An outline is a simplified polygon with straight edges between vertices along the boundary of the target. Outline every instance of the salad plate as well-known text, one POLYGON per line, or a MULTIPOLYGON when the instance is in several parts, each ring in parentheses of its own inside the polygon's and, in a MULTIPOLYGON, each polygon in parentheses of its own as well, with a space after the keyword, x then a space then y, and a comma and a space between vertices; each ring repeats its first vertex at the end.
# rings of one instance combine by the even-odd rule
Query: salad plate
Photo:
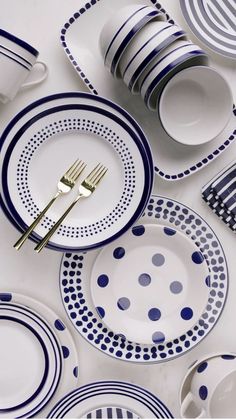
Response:
MULTIPOLYGON (((226 259, 219 240, 206 222, 192 210, 179 202, 163 197, 152 195, 142 217, 138 221, 143 225, 147 224, 160 225, 183 234, 192 241, 192 245, 198 248, 197 252, 203 256, 207 264, 208 274, 205 279, 207 287, 203 289, 208 291, 207 301, 203 310, 196 320, 194 325, 189 326, 187 321, 184 333, 177 334, 170 340, 149 344, 137 343, 129 340, 124 336, 117 334, 105 324, 99 313, 94 304, 89 281, 91 277, 96 259, 101 254, 99 250, 81 254, 65 253, 62 259, 60 270, 60 285, 62 300, 67 314, 77 331, 91 344, 105 353, 119 359, 132 362, 145 363, 161 362, 172 359, 183 354, 197 345, 212 329, 217 322, 223 309, 226 300, 228 287, 228 273, 226 259)), ((145 276, 141 281, 148 282, 149 278, 145 276)), ((178 283, 176 289, 173 285, 173 290, 182 288, 178 283)))
POLYGON ((0 353, 1 375, 0 379, 2 392, 1 396, 0 417, 33 417, 44 412, 65 392, 75 388, 78 380, 78 363, 76 350, 71 335, 64 324, 53 311, 41 303, 27 296, 8 292, 0 292, 0 301, 1 343, 0 353), (28 368, 29 361, 32 366, 28 368))
POLYGON ((94 263, 91 275, 91 293, 94 304, 99 315, 107 326, 117 334, 131 341, 146 344, 169 342, 185 332, 187 327, 192 328, 205 309, 208 300, 209 272, 207 263, 199 249, 192 240, 182 233, 172 228, 153 224, 144 224, 135 226, 119 240, 103 249, 97 257, 94 263))
POLYGON ((183 15, 191 30, 197 37, 200 40, 208 47, 215 52, 227 57, 234 59, 236 59, 236 22, 235 18, 236 14, 236 6, 234 1, 230 0, 194 0, 196 1, 188 0, 179 0, 183 15))
MULTIPOLYGON (((74 211, 50 242, 49 247, 64 251, 78 251, 103 245, 119 236, 139 217, 145 207, 151 191, 153 179, 152 157, 148 143, 141 129, 127 113, 108 100, 86 93, 72 93, 48 97, 27 108, 10 123, 2 137, 2 154, 3 158, 2 175, 2 199, 11 216, 20 228, 27 228, 53 193, 57 181, 63 171, 69 166, 76 156, 86 162, 91 169, 97 162, 97 155, 102 156, 102 161, 108 169, 109 174, 91 201, 84 202, 78 207, 79 212, 74 211), (51 165, 42 173, 41 169, 49 159, 53 164, 53 174, 51 165), (88 217, 88 208, 96 206, 96 212, 91 211, 91 218, 88 217), (58 158, 53 162, 55 154, 58 158), (135 182, 138 174, 139 182, 135 182), (106 229, 102 228, 106 222, 106 229)), ((70 194, 55 205, 36 230, 34 237, 38 240, 45 234, 72 199, 70 194)), ((73 197, 77 193, 76 188, 72 192, 73 197)))
MULTIPOLYGON (((190 147, 177 143, 170 138, 162 126, 159 119, 155 113, 148 110, 143 102, 142 98, 131 94, 121 79, 116 81, 105 67, 99 49, 98 40, 103 26, 115 10, 127 4, 127 0, 120 0, 119 2, 108 0, 103 0, 97 1, 93 0, 77 11, 70 17, 61 30, 61 44, 70 62, 89 90, 96 95, 102 95, 111 99, 126 109, 139 121, 149 140, 152 151, 154 161, 155 171, 158 175, 167 180, 174 181, 181 179, 195 173, 204 167, 216 158, 234 142, 236 133, 235 126, 236 110, 232 110, 231 118, 225 129, 211 143, 198 147, 190 147), (87 37, 87 26, 93 26, 93 37, 87 37)), ((166 19, 170 24, 174 23, 169 14, 166 13, 159 2, 146 0, 131 0, 130 3, 153 5, 166 14, 166 19)))
POLYGON ((65 417, 90 418, 98 418, 102 419, 115 418, 172 418, 172 414, 162 401, 145 389, 136 385, 130 383, 118 381, 102 381, 98 382, 92 383, 83 386, 68 394, 58 402, 48 415, 48 418, 61 418, 65 417), (117 416, 117 412, 123 415, 117 416), (94 414, 94 409, 98 414, 94 414), (102 416, 103 411, 105 415, 102 416), (109 415, 106 416, 107 411, 109 415))

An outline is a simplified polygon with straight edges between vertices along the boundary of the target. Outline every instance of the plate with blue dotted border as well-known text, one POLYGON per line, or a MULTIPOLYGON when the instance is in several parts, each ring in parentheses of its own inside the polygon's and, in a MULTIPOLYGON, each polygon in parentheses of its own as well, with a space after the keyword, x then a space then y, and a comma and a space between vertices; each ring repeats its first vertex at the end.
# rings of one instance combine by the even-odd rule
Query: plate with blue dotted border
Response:
MULTIPOLYGON (((132 95, 122 80, 115 80, 104 65, 98 42, 102 27, 115 11, 127 4, 127 0, 112 1, 108 0, 90 0, 72 14, 62 27, 60 36, 61 44, 69 61, 88 89, 95 95, 102 95, 113 100, 126 109, 134 116, 148 136, 153 156, 155 173, 168 181, 177 181, 195 173, 209 164, 235 142, 236 134, 235 124, 236 112, 235 106, 232 111, 231 119, 225 128, 214 140, 203 147, 187 147, 174 141, 168 136, 157 117, 156 112, 149 112, 140 96, 132 95), (93 36, 88 36, 87 27, 93 27, 93 36)), ((129 0, 129 4, 143 4, 152 5, 164 14, 170 24, 174 23, 171 14, 171 2, 169 2, 170 10, 166 11, 158 0, 129 0)), ((182 18, 180 10, 179 20, 182 18)), ((179 18, 176 13, 176 21, 179 18)))
MULTIPOLYGON (((53 395, 53 398, 46 400, 45 398, 45 404, 42 404, 23 417, 34 417, 40 410, 40 416, 45 417, 48 410, 52 408, 56 401, 60 399, 66 392, 71 391, 77 386, 78 380, 78 357, 76 348, 74 342, 70 333, 64 322, 59 318, 55 312, 40 302, 30 297, 13 292, 1 291, 0 294, 0 307, 4 309, 15 306, 16 307, 20 307, 27 315, 37 317, 42 323, 48 327, 55 336, 57 340, 62 361, 60 379, 53 395)), ((3 417, 5 417, 3 411, 3 417)))
POLYGON ((168 198, 152 195, 139 223, 156 223, 178 230, 194 241, 207 262, 210 277, 209 282, 209 296, 205 310, 194 326, 185 333, 166 343, 151 345, 135 344, 117 335, 103 323, 94 306, 90 290, 89 280, 95 259, 99 251, 74 255, 70 253, 65 253, 61 261, 60 274, 60 286, 63 303, 68 316, 76 329, 84 338, 94 346, 110 356, 126 361, 142 363, 154 363, 169 360, 181 355, 195 347, 212 329, 217 322, 223 310, 227 295, 228 287, 228 269, 224 252, 219 240, 205 220, 191 209, 183 204, 168 198))

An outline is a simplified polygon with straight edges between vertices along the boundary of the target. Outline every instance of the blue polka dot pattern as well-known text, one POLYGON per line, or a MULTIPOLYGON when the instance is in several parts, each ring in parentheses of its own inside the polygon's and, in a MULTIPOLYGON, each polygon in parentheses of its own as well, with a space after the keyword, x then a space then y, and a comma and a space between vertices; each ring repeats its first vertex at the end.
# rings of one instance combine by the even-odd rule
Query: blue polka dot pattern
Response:
POLYGON ((173 281, 170 285, 170 290, 173 294, 177 294, 181 293, 183 289, 183 284, 182 286, 181 282, 177 281, 173 281))
POLYGON ((66 330, 65 329, 66 327, 65 326, 61 320, 59 319, 57 319, 54 324, 55 328, 60 331, 66 330))
POLYGON ((206 362, 201 363, 197 369, 197 372, 200 373, 201 373, 206 370, 206 369, 208 365, 209 364, 205 361, 206 362))
POLYGON ((202 400, 206 400, 208 395, 208 390, 206 386, 204 385, 202 385, 199 389, 199 396, 202 400))
POLYGON ((99 287, 106 287, 108 285, 109 281, 109 279, 107 275, 103 274, 99 276, 97 280, 97 283, 99 287))
POLYGON ((168 341, 161 344, 145 345, 133 344, 133 349, 129 349, 130 343, 112 332, 104 326, 95 309, 90 302, 90 287, 88 286, 87 275, 92 253, 77 254, 65 253, 61 265, 60 275, 61 293, 65 307, 71 321, 84 338, 97 348, 114 357, 131 362, 146 363, 161 362, 182 355, 199 343, 212 329, 217 322, 223 309, 228 287, 228 270, 223 250, 219 241, 207 223, 197 214, 181 203, 169 199, 152 195, 143 216, 142 223, 160 222, 180 231, 194 241, 205 258, 209 267, 209 271, 214 275, 214 282, 218 287, 210 286, 208 304, 201 317, 191 329, 186 329, 186 333, 170 342, 168 341), (87 326, 91 321, 95 327, 91 331, 87 326), (89 313, 93 313, 91 317, 87 317, 87 321, 81 318, 89 313), (72 269, 70 264, 75 261, 77 266, 72 269), (216 264, 211 263, 212 257, 216 260, 216 264), (75 272, 74 277, 70 276, 71 271, 75 272), (74 318, 70 317, 71 312, 75 314, 74 318), (111 343, 105 342, 108 337, 111 343), (224 282, 220 279, 224 274, 224 282), (117 347, 113 346, 116 342, 117 347), (76 290, 79 285, 80 289, 76 290))
POLYGON ((0 293, 0 301, 5 302, 10 302, 12 299, 12 294, 10 293, 0 293))
POLYGON ((161 311, 157 308, 151 308, 148 312, 148 316, 151 321, 156 321, 160 319, 161 315, 161 311))
POLYGON ((162 254, 156 253, 158 254, 154 254, 152 258, 152 261, 153 265, 160 267, 161 266, 165 263, 165 258, 162 254))
POLYGON ((77 379, 78 375, 78 366, 77 366, 76 367, 75 366, 73 370, 73 374, 77 379))
POLYGON ((138 279, 139 284, 144 287, 148 286, 151 282, 151 277, 150 275, 146 273, 142 273, 142 275, 141 273, 138 279))
POLYGON ((68 358, 70 354, 70 352, 68 348, 69 347, 63 346, 62 345, 62 349, 63 357, 64 359, 68 358))
POLYGON ((235 358, 235 356, 231 355, 222 355, 222 359, 227 360, 234 360, 235 358))
POLYGON ((211 287, 211 279, 210 275, 206 277, 205 281, 207 286, 210 287, 211 287))
POLYGON ((162 332, 158 331, 154 333, 153 333, 152 337, 152 341, 156 344, 159 344, 164 342, 165 340, 165 336, 162 332))
POLYGON ((191 308, 189 307, 184 307, 181 311, 181 317, 185 320, 190 320, 192 318, 193 314, 193 312, 191 308))
POLYGON ((142 225, 137 225, 139 226, 135 226, 132 228, 132 232, 134 236, 142 236, 145 232, 145 227, 142 225))
POLYGON ((124 257, 125 253, 125 249, 123 247, 119 247, 115 249, 113 253, 113 255, 115 259, 120 259, 124 257))
POLYGON ((169 236, 172 236, 176 234, 176 230, 173 229, 168 227, 164 227, 164 233, 169 236))
POLYGON ((100 318, 104 318, 105 316, 105 312, 104 308, 99 306, 100 307, 96 307, 97 312, 100 318))
POLYGON ((203 263, 204 259, 204 257, 201 252, 194 252, 192 255, 192 261, 197 264, 199 264, 203 263))
POLYGON ((121 297, 117 302, 117 305, 120 310, 127 310, 130 306, 130 301, 129 299, 125 297, 121 297))

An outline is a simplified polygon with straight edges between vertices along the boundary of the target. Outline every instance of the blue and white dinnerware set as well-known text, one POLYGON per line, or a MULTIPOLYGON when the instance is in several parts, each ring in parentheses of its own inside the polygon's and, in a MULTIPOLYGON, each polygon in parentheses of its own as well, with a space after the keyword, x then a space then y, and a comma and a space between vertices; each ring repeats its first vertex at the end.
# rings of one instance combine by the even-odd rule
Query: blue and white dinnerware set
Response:
MULTIPOLYGON (((109 171, 95 194, 68 215, 46 246, 50 250, 62 252, 59 277, 61 300, 72 325, 88 343, 112 358, 138 365, 166 362, 183 355, 203 340, 215 326, 223 311, 229 287, 227 262, 220 240, 206 221, 186 204, 153 193, 154 173, 167 180, 178 180, 199 170, 223 152, 235 139, 235 114, 231 89, 221 74, 209 65, 208 53, 190 40, 187 34, 156 1, 114 3, 113 14, 108 0, 92 1, 76 12, 61 31, 61 43, 74 67, 91 92, 67 92, 49 95, 31 103, 12 119, 1 135, 1 205, 6 216, 20 233, 25 232, 45 206, 63 169, 70 166, 76 156, 95 165, 98 155, 109 171), (75 42, 83 19, 90 21, 97 41, 95 54, 80 55, 75 42), (128 103, 134 103, 148 126, 147 132, 125 108, 113 100, 113 94, 128 103), (98 61, 97 74, 91 82, 94 56, 98 61), (148 128, 156 138, 155 144, 149 137, 148 128), (138 93, 146 104, 139 102, 138 93), (53 167, 47 163, 56 159, 53 167)), ((157 396, 134 383, 111 380, 94 382, 78 387, 79 366, 76 348, 68 328, 56 313, 42 303, 27 296, 7 290, 0 294, 0 418, 25 418, 29 417, 106 419, 170 418, 174 415, 157 396)), ((206 355, 190 366, 181 384, 179 395, 181 418, 217 417, 236 417, 236 354, 225 351, 206 355)), ((232 59, 236 57, 235 5, 232 1, 180 0, 181 10, 192 31, 209 48, 232 59)), ((0 102, 10 102, 22 88, 38 57, 38 51, 29 44, 0 28, 0 102)), ((236 231, 236 163, 232 162, 203 187, 202 196, 209 206, 232 230, 236 231)), ((39 243, 75 195, 74 190, 50 209, 29 237, 32 242, 39 243)), ((43 72, 35 84, 46 79, 47 66, 40 62, 43 72)))

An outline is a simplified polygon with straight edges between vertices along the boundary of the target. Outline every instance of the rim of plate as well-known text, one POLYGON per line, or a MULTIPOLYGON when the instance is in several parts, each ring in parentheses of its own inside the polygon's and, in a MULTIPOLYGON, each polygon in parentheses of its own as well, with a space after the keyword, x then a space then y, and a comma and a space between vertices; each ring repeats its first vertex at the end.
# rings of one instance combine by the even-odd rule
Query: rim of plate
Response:
MULTIPOLYGON (((156 396, 147 389, 137 385, 123 381, 116 381, 111 380, 107 381, 102 381, 94 382, 84 385, 73 391, 65 395, 54 407, 48 415, 48 418, 53 417, 59 408, 60 410, 63 405, 74 396, 81 396, 89 394, 88 398, 98 395, 103 395, 110 394, 112 390, 115 391, 125 391, 120 395, 126 395, 131 397, 136 395, 138 398, 133 397, 137 400, 142 403, 142 401, 149 401, 156 403, 156 407, 152 405, 156 410, 160 409, 162 414, 169 415, 164 417, 168 417, 173 418, 172 414, 162 401, 156 396), (99 391, 103 391, 103 393, 96 393, 99 391), (147 397, 147 399, 144 398, 147 397)), ((155 414, 149 406, 145 404, 145 406, 149 409, 155 414)), ((119 392, 114 394, 120 394, 119 392)), ((65 414, 69 411, 67 410, 65 414)))
MULTIPOLYGON (((115 115, 108 111, 103 110, 106 113, 124 127, 130 134, 134 140, 141 156, 143 162, 144 174, 144 185, 142 195, 140 199, 139 204, 133 215, 122 229, 111 237, 103 241, 91 246, 80 248, 66 247, 57 245, 52 242, 50 242, 49 248, 61 251, 65 251, 69 250, 74 252, 87 250, 99 247, 114 240, 125 232, 131 225, 135 223, 142 213, 148 201, 151 192, 153 181, 154 171, 151 151, 146 137, 142 130, 135 120, 122 108, 111 101, 102 97, 95 96, 90 93, 73 93, 62 93, 51 95, 34 102, 14 117, 10 122, 4 131, 1 138, 1 148, 4 143, 8 135, 17 122, 32 109, 42 104, 55 99, 60 99, 73 97, 86 98, 103 103, 110 107, 115 109, 131 123, 132 127, 131 129, 125 122, 115 115), (149 192, 144 192, 146 188, 149 192)), ((4 160, 3 164, 2 173, 3 197, 4 195, 10 214, 22 228, 28 227, 26 225, 19 215, 12 202, 8 192, 7 182, 7 178, 4 176, 6 163, 6 155, 12 147, 12 143, 9 144, 4 156, 4 160)), ((34 233, 36 241, 40 238, 38 235, 34 233)), ((23 127, 21 127, 14 136, 15 137, 23 127)), ((3 208, 7 211, 6 205, 3 204, 3 208)), ((34 121, 36 117, 32 117, 30 121, 34 121)), ((23 125, 28 125, 29 121, 28 122, 23 125)), ((54 108, 50 108, 51 111, 54 108)), ((89 107, 93 106, 87 105, 89 107)))
MULTIPOLYGON (((163 196, 156 195, 152 194, 150 199, 154 198, 162 200, 170 201, 178 205, 178 204, 182 206, 189 211, 190 211, 208 227, 210 231, 218 242, 223 256, 225 265, 226 281, 227 283, 224 300, 221 307, 220 306, 220 311, 215 321, 208 331, 201 336, 198 341, 194 340, 192 346, 186 347, 185 346, 184 350, 171 356, 157 359, 144 358, 140 360, 136 359, 125 358, 119 357, 115 354, 108 351, 108 348, 104 349, 97 344, 92 341, 88 339, 87 335, 81 333, 76 326, 69 314, 67 310, 64 302, 60 276, 62 267, 63 259, 66 254, 62 256, 59 271, 59 284, 61 297, 63 304, 65 310, 68 317, 76 330, 83 338, 97 349, 113 358, 118 359, 121 361, 137 363, 149 364, 154 363, 159 363, 166 362, 173 359, 177 358, 182 355, 191 350, 201 342, 212 331, 219 320, 222 314, 227 299, 229 286, 229 277, 227 259, 226 259, 224 250, 218 237, 214 232, 208 223, 197 213, 192 209, 186 205, 174 199, 163 196)), ((142 349, 149 348, 156 348, 159 346, 163 349, 163 344, 159 345, 147 345, 142 349)), ((101 323, 106 332, 111 332, 113 337, 116 335, 106 327, 104 323, 101 323)), ((126 340, 127 345, 132 345, 134 350, 135 343, 126 340)), ((141 348, 139 352, 141 352, 143 345, 137 345, 141 348)), ((200 249, 201 250, 200 246, 197 245, 200 249)), ((159 350, 161 354, 161 349, 159 349, 159 350)), ((188 236, 191 234, 189 232, 188 236)), ((204 252, 202 251, 202 252, 204 256, 204 252)), ((83 257, 81 252, 81 257, 83 257)), ((147 210, 148 212, 148 205, 147 210)))

